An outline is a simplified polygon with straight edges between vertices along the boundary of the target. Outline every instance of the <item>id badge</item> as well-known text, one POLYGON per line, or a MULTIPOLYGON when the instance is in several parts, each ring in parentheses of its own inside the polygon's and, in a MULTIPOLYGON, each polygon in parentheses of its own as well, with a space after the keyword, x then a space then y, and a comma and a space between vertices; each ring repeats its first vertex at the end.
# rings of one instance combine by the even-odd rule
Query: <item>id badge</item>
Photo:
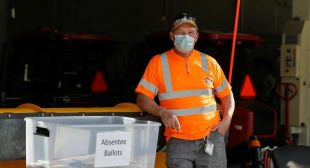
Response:
POLYGON ((208 138, 207 141, 205 145, 205 152, 211 156, 212 156, 214 148, 214 143, 212 143, 208 138))

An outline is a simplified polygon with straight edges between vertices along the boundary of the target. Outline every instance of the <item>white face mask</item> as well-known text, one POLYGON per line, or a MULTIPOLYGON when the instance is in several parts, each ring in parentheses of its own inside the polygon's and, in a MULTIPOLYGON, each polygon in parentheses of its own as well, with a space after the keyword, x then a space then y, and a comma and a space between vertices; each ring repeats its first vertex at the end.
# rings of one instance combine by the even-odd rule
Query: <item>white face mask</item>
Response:
POLYGON ((188 35, 175 35, 175 39, 174 44, 176 48, 182 52, 187 52, 193 49, 194 47, 194 40, 195 42, 194 38, 188 35))

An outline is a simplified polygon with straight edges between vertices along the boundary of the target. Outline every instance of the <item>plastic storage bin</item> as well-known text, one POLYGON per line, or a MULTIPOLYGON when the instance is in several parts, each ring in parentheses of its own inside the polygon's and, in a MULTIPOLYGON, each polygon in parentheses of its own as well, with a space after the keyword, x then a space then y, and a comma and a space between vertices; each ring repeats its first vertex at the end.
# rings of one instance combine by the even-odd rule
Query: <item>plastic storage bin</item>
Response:
POLYGON ((160 123, 142 120, 138 120, 133 118, 116 116, 65 116, 61 117, 29 117, 25 118, 26 124, 26 163, 27 167, 58 167, 56 168, 68 167, 72 168, 77 167, 81 168, 100 167, 143 168, 150 168, 154 167, 158 136, 160 123))

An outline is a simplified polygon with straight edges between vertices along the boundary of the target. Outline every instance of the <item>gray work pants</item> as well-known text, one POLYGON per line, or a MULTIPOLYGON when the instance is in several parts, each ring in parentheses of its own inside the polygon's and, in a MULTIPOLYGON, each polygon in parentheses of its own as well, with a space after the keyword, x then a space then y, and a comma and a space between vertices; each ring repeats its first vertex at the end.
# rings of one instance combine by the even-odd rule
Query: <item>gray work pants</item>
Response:
POLYGON ((213 152, 211 156, 205 152, 202 148, 202 144, 204 143, 204 139, 194 140, 185 140, 174 138, 173 137, 168 141, 167 146, 166 153, 167 151, 167 156, 166 163, 168 168, 227 168, 227 163, 225 146, 224 135, 219 134, 216 130, 209 135, 208 139, 214 144, 214 148, 213 152))

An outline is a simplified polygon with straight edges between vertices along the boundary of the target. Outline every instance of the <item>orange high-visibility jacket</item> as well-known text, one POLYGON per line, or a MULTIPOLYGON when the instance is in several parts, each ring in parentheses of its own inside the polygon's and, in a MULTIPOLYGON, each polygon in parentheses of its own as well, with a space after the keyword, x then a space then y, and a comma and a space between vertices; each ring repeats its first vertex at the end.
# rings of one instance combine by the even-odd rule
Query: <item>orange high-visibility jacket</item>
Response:
POLYGON ((177 55, 173 49, 159 55, 155 55, 150 61, 135 91, 143 94, 153 99, 157 94, 161 106, 167 109, 177 116, 181 126, 181 132, 178 133, 176 129, 165 128, 165 135, 167 140, 171 137, 192 140, 199 139, 208 136, 213 128, 218 124, 220 118, 216 103, 214 96, 215 95, 221 98, 231 94, 231 88, 221 68, 215 59, 207 55, 196 50, 188 57, 184 57, 177 55))

